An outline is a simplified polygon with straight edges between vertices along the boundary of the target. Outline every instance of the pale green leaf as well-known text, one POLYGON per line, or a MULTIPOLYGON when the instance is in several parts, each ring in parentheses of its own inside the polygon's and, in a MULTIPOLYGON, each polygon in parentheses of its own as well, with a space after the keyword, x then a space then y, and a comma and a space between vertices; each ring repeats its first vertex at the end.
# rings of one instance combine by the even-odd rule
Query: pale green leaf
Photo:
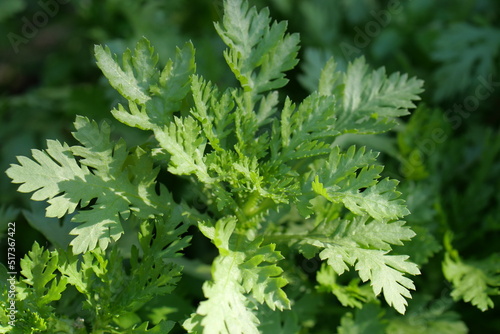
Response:
POLYGON ((172 112, 179 110, 182 99, 183 100, 190 90, 190 80, 195 71, 195 60, 194 56, 195 52, 194 47, 191 42, 187 42, 182 48, 176 48, 176 55, 174 60, 169 60, 161 72, 157 87, 156 86, 151 87, 152 93, 161 97, 165 104, 172 112))
POLYGON ((232 127, 234 119, 234 113, 232 113, 234 106, 234 102, 228 90, 221 94, 218 90, 216 86, 211 83, 204 80, 199 76, 193 76, 191 86, 195 107, 191 110, 191 114, 198 120, 209 143, 215 150, 219 151, 223 149, 228 149, 227 144, 227 137, 233 132, 232 127))
POLYGON ((288 282, 281 276, 283 271, 275 263, 283 258, 280 253, 275 250, 275 244, 270 244, 265 246, 261 245, 262 240, 257 239, 252 241, 235 231, 237 220, 231 216, 220 220, 213 226, 207 223, 202 224, 201 228, 203 233, 212 240, 219 250, 220 254, 214 261, 212 265, 212 280, 207 282, 203 286, 204 295, 208 299, 201 302, 196 311, 183 325, 190 333, 258 333, 259 320, 252 309, 260 307, 253 302, 266 303, 269 308, 282 310, 290 307, 290 303, 282 288, 288 282), (253 298, 248 298, 249 293, 253 298))
POLYGON ((281 310, 290 308, 290 303, 285 293, 282 289, 287 283, 286 279, 282 277, 283 270, 275 264, 278 261, 282 260, 283 256, 279 252, 275 250, 275 245, 271 244, 264 246, 260 246, 261 240, 257 239, 248 245, 247 256, 245 260, 240 266, 242 273, 242 285, 246 291, 251 293, 254 298, 260 303, 266 303, 268 307, 273 310, 277 309, 281 310), (264 264, 266 262, 273 264, 264 264))
POLYGON ((337 245, 330 244, 320 254, 320 258, 328 260, 327 263, 340 275, 348 269, 348 266, 354 266, 363 282, 370 280, 375 296, 383 292, 384 297, 388 304, 396 309, 400 313, 404 314, 406 308, 407 302, 404 298, 412 298, 408 289, 415 289, 413 282, 408 278, 404 276, 404 273, 415 275, 421 273, 416 265, 407 261, 408 257, 406 256, 387 255, 387 251, 368 249, 364 249, 357 246, 353 246, 346 244, 337 245))
POLYGON ((120 104, 112 112, 113 116, 124 124, 146 130, 151 130, 166 124, 172 119, 173 113, 180 110, 182 100, 186 97, 190 89, 190 79, 195 70, 194 55, 194 47, 189 41, 182 49, 177 48, 175 60, 169 60, 163 69, 158 68, 158 56, 146 38, 142 38, 137 44, 133 53, 128 49, 123 55, 121 64, 111 54, 108 48, 104 49, 100 46, 95 46, 95 56, 97 60, 97 64, 112 86, 124 97, 128 100, 129 112, 120 104))
POLYGON ((417 265, 408 261, 408 255, 390 255, 391 245, 401 245, 403 240, 408 240, 415 235, 409 228, 403 226, 402 222, 388 223, 375 220, 370 220, 366 217, 357 217, 351 221, 345 220, 325 221, 315 228, 315 232, 304 235, 304 239, 299 242, 299 249, 303 249, 311 255, 319 252, 320 258, 328 263, 337 275, 341 275, 351 268, 355 268, 363 282, 369 281, 375 295, 383 293, 385 300, 399 312, 404 314, 407 303, 405 298, 411 298, 409 290, 415 288, 413 282, 404 274, 416 275, 421 274, 417 265))
POLYGON ((497 254, 493 254, 489 257, 485 259, 476 261, 463 261, 458 254, 458 252, 451 247, 451 241, 448 235, 445 240, 447 251, 442 265, 443 269, 443 273, 448 281, 452 282, 453 288, 451 295, 455 301, 461 299, 472 304, 482 311, 485 311, 495 306, 490 296, 500 295, 500 256, 497 254))
POLYGON ((283 87, 288 81, 284 76, 283 72, 290 70, 297 64, 298 43, 299 39, 297 34, 285 34, 287 24, 283 22, 271 24, 271 20, 269 16, 269 10, 266 8, 259 12, 253 7, 249 9, 247 2, 242 0, 230 1, 225 0, 224 5, 224 15, 221 23, 215 23, 216 29, 221 38, 229 48, 224 54, 226 61, 245 91, 252 91, 258 94, 273 89, 283 87))
POLYGON ((187 175, 194 174, 203 182, 210 183, 211 179, 204 161, 204 154, 206 143, 206 139, 202 136, 200 127, 196 120, 191 117, 180 118, 175 117, 173 122, 167 127, 155 131, 155 136, 162 148, 172 155, 169 164, 169 171, 174 174, 181 175, 187 175))
MULTIPOLYGON (((121 94, 127 99, 140 104, 143 104, 150 99, 147 89, 140 85, 134 74, 132 66, 130 63, 131 53, 128 49, 124 54, 122 59, 123 63, 123 69, 118 63, 111 53, 110 49, 108 47, 104 48, 96 44, 94 51, 98 66, 103 72, 108 79, 111 85, 121 94)), ((141 46, 145 47, 145 42, 142 42, 141 46)), ((141 70, 145 70, 144 68, 140 68, 141 70)))
POLYGON ((36 191, 32 198, 36 200, 48 200, 47 217, 61 217, 74 211, 78 205, 83 207, 89 204, 90 200, 97 199, 92 207, 79 211, 74 217, 72 221, 82 223, 70 232, 77 237, 71 242, 74 252, 80 253, 96 247, 106 248, 111 240, 117 240, 123 232, 120 219, 126 219, 132 210, 140 218, 147 218, 168 208, 171 200, 165 191, 158 195, 155 189, 155 178, 158 172, 151 159, 144 150, 137 148, 129 156, 123 140, 115 144, 111 143, 109 126, 104 122, 101 127, 85 118, 76 117, 74 137, 84 146, 74 146, 70 148, 55 141, 48 141, 48 149, 44 151, 33 150, 34 161, 23 157, 19 158, 20 165, 12 165, 8 172, 14 183, 22 183, 19 190, 25 192, 36 191), (75 156, 81 157, 78 161, 75 156))
POLYGON ((371 72, 363 57, 361 57, 350 63, 345 74, 341 77, 335 73, 336 65, 332 59, 328 62, 322 72, 320 81, 319 90, 322 95, 336 95, 338 102, 336 116, 337 117, 336 130, 342 133, 350 132, 359 133, 378 133, 387 131, 394 127, 396 117, 408 115, 408 109, 416 107, 412 101, 419 100, 418 94, 422 92, 423 81, 413 78, 409 78, 406 74, 394 73, 387 77, 384 67, 371 72))
MULTIPOLYGON (((24 192, 34 192, 31 198, 38 201, 47 200, 51 204, 47 209, 48 217, 61 217, 67 213, 69 214, 73 212, 78 204, 78 199, 75 200, 62 193, 65 189, 60 185, 65 181, 73 181, 84 182, 85 177, 91 174, 87 167, 80 167, 74 158, 69 146, 53 140, 47 140, 47 147, 46 151, 32 150, 33 160, 25 157, 18 157, 19 165, 12 164, 6 173, 11 178, 13 183, 21 183, 17 191, 24 192)), ((87 201, 91 198, 85 198, 87 201)))
POLYGON ((330 146, 331 142, 331 138, 339 134, 335 129, 335 98, 332 96, 321 96, 315 92, 302 101, 298 108, 287 98, 281 114, 280 132, 279 134, 281 141, 278 145, 282 147, 272 150, 272 159, 278 159, 283 162, 328 154, 331 150, 330 146))
POLYGON ((368 164, 376 159, 377 154, 370 152, 365 153, 365 148, 357 150, 352 145, 346 153, 340 153, 338 147, 334 148, 331 153, 328 162, 319 171, 312 185, 314 191, 320 195, 335 203, 342 202, 349 210, 358 215, 362 215, 367 213, 374 218, 381 221, 395 219, 408 215, 409 213, 402 199, 398 199, 400 193, 396 190, 397 180, 386 179, 379 181, 380 173, 384 167, 368 164))
POLYGON ((250 301, 244 294, 243 288, 239 282, 241 279, 241 274, 238 268, 238 262, 241 263, 243 254, 233 256, 220 256, 213 261, 212 268, 212 277, 213 281, 207 282, 203 285, 204 296, 208 299, 200 303, 196 313, 182 325, 187 329, 189 333, 232 334, 259 334, 257 327, 259 322, 257 317, 253 313, 251 309, 250 301))

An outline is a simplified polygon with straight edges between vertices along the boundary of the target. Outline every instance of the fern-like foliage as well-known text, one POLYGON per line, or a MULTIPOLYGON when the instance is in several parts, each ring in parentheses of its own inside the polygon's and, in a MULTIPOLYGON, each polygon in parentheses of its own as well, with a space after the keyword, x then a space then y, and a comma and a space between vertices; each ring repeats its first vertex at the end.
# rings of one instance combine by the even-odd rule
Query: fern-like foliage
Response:
MULTIPOLYGON (((224 57, 239 83, 238 87, 221 88, 195 72, 194 48, 189 42, 161 69, 157 67, 159 57, 146 39, 139 41, 134 51, 127 51, 120 60, 103 47, 95 47, 97 64, 112 85, 127 101, 127 105, 120 105, 111 112, 119 122, 150 132, 155 142, 129 149, 123 140, 112 143, 108 124, 98 125, 81 116, 76 119, 74 136, 80 144, 70 147, 57 141, 48 141, 46 150, 33 150, 33 159, 19 157, 7 172, 21 192, 34 192, 31 199, 49 202, 47 216, 58 217, 77 211, 72 221, 80 224, 71 232, 76 236, 72 242, 73 256, 61 251, 60 278, 52 289, 54 297, 65 284, 72 284, 83 297, 96 325, 109 329, 112 323, 123 326, 120 318, 135 312, 154 296, 169 293, 179 280, 181 268, 172 261, 188 243, 187 228, 193 224, 214 244, 219 252, 211 265, 211 277, 202 285, 205 298, 182 325, 191 333, 269 333, 298 327, 293 309, 294 301, 286 291, 302 283, 289 281, 284 270, 293 264, 293 251, 309 258, 318 255, 327 267, 318 279, 322 286, 354 267, 362 282, 370 282, 373 297, 382 294, 389 305, 404 314, 413 284, 408 275, 419 275, 419 268, 404 255, 391 255, 392 247, 412 238, 414 234, 400 219, 409 213, 396 188, 397 181, 380 177, 384 168, 376 163, 377 153, 353 146, 344 152, 332 143, 342 133, 378 133, 390 130, 398 117, 407 114, 421 91, 422 81, 396 73, 387 77, 383 68, 372 72, 361 58, 350 64, 346 73, 337 72, 333 59, 324 67, 317 90, 300 102, 288 96, 281 99, 277 90, 287 83, 285 73, 297 64, 298 36, 286 34, 286 23, 272 23, 267 9, 259 11, 242 0, 224 1, 224 18, 215 28, 227 46, 224 57), (190 197, 180 190, 178 203, 158 180, 159 166, 165 166, 169 173, 188 180, 190 189, 204 202, 203 214, 188 205, 190 197), (138 221, 140 250, 132 248, 129 271, 122 268, 123 259, 115 243, 124 233, 124 226, 133 230, 138 221), (282 232, 295 212, 296 234, 282 232), (268 324, 269 318, 283 323, 283 330, 268 324)), ((356 305, 371 293, 365 286, 358 300, 336 290, 346 304, 356 305)), ((147 325, 137 321, 129 333, 146 331, 147 325)))
POLYGON ((457 250, 452 247, 451 242, 452 237, 450 231, 445 237, 445 246, 447 251, 442 265, 444 274, 447 280, 453 284, 453 290, 450 295, 456 300, 463 300, 470 303, 483 311, 495 307, 491 296, 495 296, 500 294, 500 275, 498 269, 500 265, 500 254, 494 253, 485 259, 474 261, 463 261, 457 250))
MULTIPOLYGON (((187 225, 178 225, 182 220, 182 216, 173 214, 168 221, 161 218, 143 221, 140 225, 138 247, 132 246, 130 260, 130 268, 126 271, 123 263, 125 259, 116 246, 107 253, 99 248, 86 252, 81 258, 71 253, 60 250, 46 251, 36 243, 28 254, 21 262, 21 273, 25 278, 15 283, 17 295, 15 307, 17 311, 15 326, 0 328, 15 334, 44 332, 51 333, 61 332, 66 333, 87 333, 83 330, 73 331, 83 317, 72 318, 68 315, 64 317, 56 316, 56 306, 65 295, 82 302, 85 312, 81 314, 89 324, 93 333, 115 331, 117 326, 130 327, 126 333, 168 333, 173 326, 173 322, 162 322, 151 328, 146 322, 131 326, 126 326, 128 318, 137 318, 135 312, 154 297, 169 294, 176 286, 181 276, 181 267, 171 261, 189 244, 189 237, 180 237, 186 231, 187 225), (70 285, 77 289, 78 295, 67 291, 70 285)), ((0 302, 4 306, 8 304, 7 296, 3 294, 0 302)), ((2 316, 7 319, 8 311, 7 307, 3 307, 2 316)), ((7 273, 2 266, 1 277, 5 281, 7 273)))
POLYGON ((408 261, 408 256, 402 255, 390 255, 391 245, 401 245, 402 241, 411 239, 415 234, 400 221, 387 224, 375 220, 371 220, 366 216, 356 218, 352 221, 345 220, 327 221, 322 221, 313 229, 307 232, 298 243, 297 247, 306 257, 311 258, 319 253, 319 257, 327 263, 336 275, 341 275, 351 267, 355 268, 363 282, 370 280, 374 295, 382 293, 388 303, 401 313, 404 313, 407 303, 404 297, 410 298, 409 290, 415 288, 411 280, 404 276, 405 273, 416 275, 420 273, 417 265, 408 261))
MULTIPOLYGON (((21 261, 21 273, 25 279, 10 284, 16 287, 15 291, 16 295, 16 302, 14 308, 10 305, 6 294, 2 296, 2 312, 5 315, 1 318, 12 320, 9 317, 8 305, 12 310, 13 308, 21 321, 11 322, 7 327, 7 321, 3 322, 3 333, 7 332, 16 334, 19 333, 35 333, 35 330, 46 330, 48 331, 68 327, 71 323, 56 317, 54 313, 55 309, 53 302, 59 300, 68 283, 66 278, 62 277, 57 277, 57 273, 59 262, 59 254, 55 251, 51 252, 42 248, 39 244, 35 242, 31 250, 21 261)), ((13 277, 2 270, 2 280, 6 281, 8 276, 12 281, 13 277)))
POLYGON ((204 234, 213 241, 219 250, 220 254, 214 261, 212 268, 212 281, 205 283, 203 290, 208 300, 201 303, 196 313, 184 323, 185 328, 192 332, 224 333, 259 333, 257 327, 259 320, 252 311, 254 301, 261 303, 266 303, 269 308, 282 310, 290 307, 290 302, 281 288, 288 283, 281 275, 283 270, 275 264, 283 258, 273 244, 262 246, 262 238, 257 238, 251 241, 241 234, 235 233, 235 229, 237 221, 235 217, 228 217, 218 221, 215 226, 204 224, 200 226, 204 234))
POLYGON ((194 57, 194 49, 192 44, 188 43, 181 49, 177 49, 175 62, 170 59, 162 70, 156 68, 159 58, 147 39, 142 39, 138 43, 133 54, 130 50, 125 52, 122 58, 121 64, 112 56, 109 48, 104 48, 100 46, 95 46, 95 55, 97 59, 97 64, 106 76, 113 87, 129 101, 129 113, 122 105, 118 105, 118 109, 112 110, 113 117, 130 126, 150 130, 168 123, 179 108, 182 101, 189 91, 189 77, 195 70, 194 57))
POLYGON ((398 182, 395 180, 385 179, 379 182, 380 172, 384 169, 380 166, 372 165, 377 155, 372 152, 365 153, 363 148, 357 151, 352 145, 346 153, 340 153, 338 147, 333 149, 325 165, 318 172, 312 185, 314 191, 332 202, 341 202, 350 210, 354 213, 360 215, 368 214, 376 220, 385 221, 405 216, 409 214, 403 200, 397 199, 400 194, 395 189, 398 182), (325 184, 321 183, 322 178, 329 181, 325 184))
POLYGON ((287 25, 285 21, 271 24, 268 8, 258 12, 255 7, 248 9, 248 3, 243 1, 224 1, 224 16, 221 24, 216 23, 215 27, 221 38, 229 48, 224 52, 224 56, 229 66, 245 91, 251 91, 259 93, 283 87, 288 81, 284 76, 284 72, 293 68, 299 62, 296 58, 299 47, 298 46, 299 38, 297 34, 285 34, 287 25))
POLYGON ((380 68, 372 72, 362 57, 349 64, 346 73, 342 74, 336 71, 336 62, 330 58, 321 74, 318 90, 321 95, 335 95, 339 101, 339 107, 336 113, 337 122, 336 127, 337 131, 345 133, 380 133, 390 130, 396 123, 396 117, 404 116, 409 113, 408 109, 416 107, 412 101, 419 100, 418 93, 422 92, 422 81, 415 78, 408 78, 407 74, 394 73, 389 76, 385 75, 385 68, 380 68))
POLYGON ((49 140, 45 151, 33 150, 33 161, 23 157, 19 158, 20 165, 13 165, 6 173, 12 177, 14 183, 23 183, 18 190, 22 192, 35 192, 32 196, 32 200, 47 200, 49 204, 47 211, 47 217, 59 217, 74 212, 77 206, 86 207, 93 198, 97 201, 87 210, 80 210, 73 220, 81 224, 70 233, 78 236, 71 243, 76 254, 94 249, 98 243, 100 248, 106 249, 111 240, 118 240, 123 232, 120 219, 127 219, 132 210, 138 218, 145 219, 155 214, 161 215, 172 201, 164 190, 161 195, 156 194, 154 180, 159 170, 153 167, 153 160, 143 149, 137 148, 130 155, 123 140, 115 144, 110 141, 110 127, 106 122, 100 126, 84 117, 77 117, 75 124, 76 131, 72 134, 82 145, 70 147, 57 141, 49 140))

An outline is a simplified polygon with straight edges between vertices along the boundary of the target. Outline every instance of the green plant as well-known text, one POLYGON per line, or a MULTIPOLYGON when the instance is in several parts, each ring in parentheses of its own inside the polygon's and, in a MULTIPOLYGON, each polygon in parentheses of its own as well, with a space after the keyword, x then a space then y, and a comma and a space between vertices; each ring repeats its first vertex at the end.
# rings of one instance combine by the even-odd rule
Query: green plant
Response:
MULTIPOLYGON (((21 262, 22 274, 17 287, 17 321, 15 326, 2 325, 3 332, 22 333, 48 332, 77 333, 168 333, 175 324, 164 316, 149 323, 142 316, 146 307, 167 298, 181 281, 182 266, 195 271, 205 266, 181 255, 197 228, 219 251, 211 264, 211 274, 203 285, 204 299, 193 314, 178 322, 190 333, 224 333, 295 332, 312 326, 301 317, 300 308, 316 303, 307 297, 316 293, 309 276, 295 264, 302 257, 324 262, 317 274, 318 291, 332 291, 344 306, 363 307, 364 312, 377 309, 379 293, 398 313, 404 313, 414 282, 406 275, 419 275, 419 268, 404 254, 393 254, 392 247, 410 239, 416 234, 399 219, 409 214, 393 179, 382 178, 383 167, 377 163, 377 153, 354 145, 343 151, 333 141, 343 133, 374 134, 392 130, 398 117, 406 115, 422 90, 422 81, 399 74, 386 75, 384 69, 370 71, 362 57, 349 64, 345 73, 338 71, 332 58, 322 70, 317 89, 299 103, 278 93, 288 82, 284 74, 298 63, 299 36, 286 33, 286 22, 271 22, 267 8, 259 12, 242 1, 225 1, 223 20, 214 27, 228 48, 223 56, 241 86, 222 89, 196 73, 194 45, 186 43, 163 69, 157 68, 158 57, 146 39, 139 40, 134 51, 126 51, 120 61, 106 48, 95 46, 98 67, 125 100, 111 112, 119 122, 153 133, 150 140, 136 147, 127 147, 125 140, 112 141, 110 126, 105 122, 99 125, 80 115, 75 119, 73 136, 80 143, 72 146, 55 140, 47 140, 47 150, 32 150, 32 159, 22 157, 6 171, 22 192, 33 192, 32 200, 47 201, 46 216, 60 218, 74 213, 71 249, 45 250, 37 244, 21 262), (160 180, 163 176, 186 180, 183 189, 169 189, 160 180), (124 236, 131 236, 133 246, 123 240, 124 236), (336 281, 346 277, 347 283, 336 281)), ((7 305, 7 294, 3 294, 0 303, 7 305)), ((2 266, 2 283, 8 273, 2 266)), ((342 319, 342 327, 349 323, 349 317, 342 319)), ((5 323, 7 313, 0 315, 5 323)))

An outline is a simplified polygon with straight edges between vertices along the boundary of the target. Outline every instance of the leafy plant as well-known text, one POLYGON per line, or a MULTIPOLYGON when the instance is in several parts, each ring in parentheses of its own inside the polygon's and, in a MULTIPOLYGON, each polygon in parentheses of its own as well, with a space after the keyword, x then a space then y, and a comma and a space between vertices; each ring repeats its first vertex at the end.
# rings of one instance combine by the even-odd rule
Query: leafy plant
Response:
MULTIPOLYGON (((194 272, 205 266, 184 254, 197 230, 218 250, 210 265, 211 274, 202 285, 204 298, 193 311, 176 319, 189 333, 256 333, 297 332, 303 328, 313 328, 300 309, 316 303, 306 298, 332 292, 343 306, 360 308, 353 314, 343 314, 338 332, 350 332, 366 319, 368 329, 395 331, 409 325, 394 314, 387 326, 379 320, 383 303, 376 297, 382 294, 386 304, 403 315, 415 284, 409 276, 421 273, 401 246, 416 235, 401 219, 410 213, 396 188, 397 180, 385 177, 376 152, 364 147, 341 148, 336 141, 344 134, 380 134, 395 128, 398 118, 408 114, 422 90, 422 81, 397 73, 388 76, 383 68, 371 70, 362 57, 352 61, 342 73, 331 58, 321 70, 316 89, 300 102, 279 94, 288 82, 285 73, 298 65, 299 36, 286 33, 286 22, 272 22, 267 8, 259 11, 242 0, 224 1, 224 17, 214 27, 227 47, 223 55, 239 86, 222 88, 196 72, 195 49, 190 41, 177 50, 175 58, 160 69, 158 55, 145 37, 119 59, 107 47, 95 46, 96 63, 123 100, 111 113, 119 122, 145 131, 152 136, 137 147, 128 147, 123 139, 113 141, 109 123, 98 124, 80 115, 74 122, 76 146, 49 139, 46 150, 32 150, 32 158, 21 157, 6 172, 21 192, 33 193, 32 200, 47 202, 46 217, 62 218, 72 214, 72 223, 76 223, 69 249, 58 247, 50 251, 36 244, 21 263, 22 277, 17 282, 17 321, 15 326, 2 324, 2 331, 16 333, 168 333, 176 325, 167 314, 150 323, 143 314, 149 305, 165 305, 187 278, 181 271, 194 272), (320 263, 315 282, 296 263, 302 259, 320 263), (183 188, 173 187, 164 180, 183 180, 183 188)), ((460 271, 467 265, 448 246, 446 277, 457 286, 468 286, 471 278, 460 271)), ((492 306, 486 295, 498 293, 495 272, 487 269, 487 294, 479 300, 471 299, 481 307, 492 306)), ((431 319, 440 329, 442 317, 417 311, 413 317, 431 319)), ((452 296, 470 300, 461 287, 452 296)), ((6 311, 7 295, 2 293, 1 305, 6 311)), ((463 330, 464 325, 457 321, 452 328, 463 330)), ((2 266, 2 282, 8 277, 2 266)), ((492 257, 488 267, 499 259, 492 257)))

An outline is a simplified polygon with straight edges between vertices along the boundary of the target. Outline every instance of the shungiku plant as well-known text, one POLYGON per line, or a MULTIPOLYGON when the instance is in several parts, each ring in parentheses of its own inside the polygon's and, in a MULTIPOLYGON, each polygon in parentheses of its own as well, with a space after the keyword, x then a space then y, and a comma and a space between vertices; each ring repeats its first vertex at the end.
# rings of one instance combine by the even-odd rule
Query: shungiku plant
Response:
POLYGON ((362 282, 366 282, 363 294, 346 292, 339 298, 344 306, 358 306, 380 294, 388 305, 403 314, 414 285, 409 276, 421 273, 407 255, 392 254, 392 245, 401 245, 416 234, 400 220, 409 213, 393 179, 382 178, 383 166, 377 163, 377 153, 360 146, 342 150, 334 140, 345 133, 374 134, 391 130, 399 117, 407 114, 422 90, 422 81, 397 73, 387 76, 383 68, 371 71, 362 57, 349 64, 345 72, 338 71, 333 58, 323 67, 316 91, 299 102, 279 91, 289 82, 284 73, 298 65, 299 35, 286 33, 286 22, 272 22, 267 9, 250 8, 244 0, 224 1, 224 17, 214 26, 227 47, 223 56, 240 85, 236 87, 220 87, 196 73, 195 49, 188 41, 162 69, 158 67, 159 58, 146 38, 140 40, 133 51, 127 50, 120 59, 103 46, 95 46, 97 64, 111 84, 125 99, 110 112, 119 122, 151 133, 154 139, 136 147, 128 147, 124 140, 111 141, 109 124, 99 125, 83 116, 76 117, 73 135, 79 144, 73 146, 49 139, 45 150, 32 150, 32 158, 22 157, 6 171, 21 192, 33 193, 32 200, 47 202, 46 216, 59 218, 69 215, 77 223, 69 249, 45 250, 37 244, 21 263, 23 277, 18 281, 18 316, 16 326, 2 325, 3 332, 22 333, 46 331, 105 333, 168 333, 175 323, 163 320, 151 326, 137 314, 153 298, 170 294, 182 279, 182 268, 177 260, 191 241, 190 228, 197 228, 219 250, 211 265, 211 277, 203 285, 204 299, 181 324, 189 333, 256 333, 297 332, 301 326, 300 314, 293 310, 309 277, 297 273, 296 258, 300 256, 322 262, 317 284, 322 286, 353 268, 362 282), (85 326, 74 327, 74 314, 57 314, 53 304, 64 299, 70 285, 80 296, 85 312, 85 326), (160 172, 186 179, 188 185, 177 195, 158 180, 160 172), (125 233, 137 233, 137 241, 126 255, 116 243, 125 233))

